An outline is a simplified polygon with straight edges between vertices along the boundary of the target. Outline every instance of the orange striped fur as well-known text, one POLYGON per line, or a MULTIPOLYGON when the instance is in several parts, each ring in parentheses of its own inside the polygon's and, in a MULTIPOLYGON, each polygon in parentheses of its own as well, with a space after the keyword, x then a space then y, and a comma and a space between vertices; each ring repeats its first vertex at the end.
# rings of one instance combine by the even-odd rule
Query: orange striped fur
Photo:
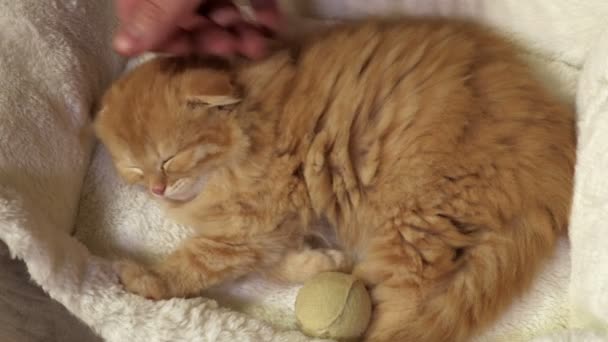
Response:
POLYGON ((567 229, 575 158, 575 134, 573 110, 551 97, 518 58, 514 46, 485 29, 467 23, 432 19, 404 19, 396 21, 369 21, 345 24, 303 41, 293 48, 278 51, 263 61, 230 65, 214 61, 173 58, 155 59, 139 67, 114 84, 104 99, 104 108, 95 121, 96 132, 111 153, 118 170, 126 180, 166 192, 160 197, 172 217, 199 230, 199 236, 191 239, 160 264, 145 268, 126 261, 120 277, 128 290, 152 298, 194 296, 207 287, 254 271, 293 281, 301 281, 322 270, 351 270, 368 284, 375 304, 373 320, 364 339, 368 341, 464 341, 494 320, 527 287, 544 259, 551 254, 557 237, 567 229), (311 237, 321 242, 311 247, 311 237))

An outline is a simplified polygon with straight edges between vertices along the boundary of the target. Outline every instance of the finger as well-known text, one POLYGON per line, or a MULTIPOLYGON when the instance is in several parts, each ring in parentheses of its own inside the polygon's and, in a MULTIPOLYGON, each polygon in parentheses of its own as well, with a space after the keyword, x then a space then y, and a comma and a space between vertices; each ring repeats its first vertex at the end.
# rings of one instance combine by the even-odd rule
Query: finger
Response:
POLYGON ((183 31, 167 40, 167 42, 161 45, 155 52, 158 52, 170 54, 178 56, 182 56, 191 54, 193 50, 193 44, 192 39, 188 33, 183 31))
POLYGON ((266 27, 274 31, 279 30, 283 24, 283 19, 280 13, 273 9, 260 9, 255 11, 256 15, 256 20, 258 24, 266 27))
POLYGON ((194 52, 200 55, 207 55, 209 54, 221 56, 229 56, 234 54, 237 49, 237 38, 228 32, 216 26, 208 26, 200 30, 196 31, 193 38, 194 42, 194 47, 193 45, 194 52))
POLYGON ((237 24, 243 21, 240 13, 234 5, 228 5, 215 9, 208 14, 208 17, 215 23, 220 26, 225 27, 229 27, 237 24))
POLYGON ((266 27, 273 30, 278 30, 282 24, 282 18, 278 4, 275 0, 250 0, 255 13, 257 23, 266 27))
POLYGON ((138 2, 138 0, 114 0, 117 15, 119 19, 123 22, 127 21, 132 15, 134 9, 138 2))
POLYGON ((131 55, 155 48, 177 30, 179 18, 195 10, 202 0, 173 0, 169 1, 161 0, 142 0, 132 11, 132 18, 121 26, 114 42, 115 49, 121 53, 131 55))
POLYGON ((259 31, 250 25, 239 25, 236 29, 238 36, 238 44, 237 48, 239 53, 249 58, 254 59, 258 59, 263 57, 266 55, 268 42, 260 33, 259 31))
POLYGON ((210 20, 208 18, 200 16, 201 15, 194 15, 190 14, 192 15, 187 15, 183 18, 180 20, 179 27, 184 30, 189 31, 194 31, 199 28, 201 28, 206 25, 210 24, 210 20))

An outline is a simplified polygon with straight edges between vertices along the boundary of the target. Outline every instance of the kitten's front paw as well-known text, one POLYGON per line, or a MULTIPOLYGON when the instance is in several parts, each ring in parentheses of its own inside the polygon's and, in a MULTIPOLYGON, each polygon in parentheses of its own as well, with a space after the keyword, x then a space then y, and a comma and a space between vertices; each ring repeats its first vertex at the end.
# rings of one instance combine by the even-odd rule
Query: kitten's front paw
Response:
POLYGON ((349 273, 352 269, 352 262, 345 253, 339 250, 331 249, 307 249, 291 251, 287 254, 282 262, 273 269, 274 274, 278 279, 296 283, 302 283, 319 273, 324 272, 336 271, 340 272, 349 273))
POLYGON ((118 266, 120 280, 126 290, 149 299, 157 300, 164 299, 169 297, 166 284, 162 278, 136 263, 128 261, 124 262, 120 262, 118 266))
POLYGON ((346 273, 350 273, 352 270, 352 261, 343 251, 331 249, 326 251, 326 253, 332 260, 334 265, 333 269, 329 268, 328 271, 337 271, 346 273))

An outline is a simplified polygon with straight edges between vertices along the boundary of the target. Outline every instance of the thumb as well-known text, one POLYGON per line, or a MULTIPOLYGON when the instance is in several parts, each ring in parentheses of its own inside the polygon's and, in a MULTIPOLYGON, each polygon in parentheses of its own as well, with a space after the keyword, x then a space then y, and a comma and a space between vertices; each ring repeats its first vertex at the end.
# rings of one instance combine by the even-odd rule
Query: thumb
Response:
POLYGON ((178 30, 179 20, 188 13, 192 13, 203 0, 140 0, 134 7, 131 12, 131 17, 123 19, 114 40, 114 48, 120 53, 127 55, 134 55, 152 49, 156 47, 167 39, 178 30))

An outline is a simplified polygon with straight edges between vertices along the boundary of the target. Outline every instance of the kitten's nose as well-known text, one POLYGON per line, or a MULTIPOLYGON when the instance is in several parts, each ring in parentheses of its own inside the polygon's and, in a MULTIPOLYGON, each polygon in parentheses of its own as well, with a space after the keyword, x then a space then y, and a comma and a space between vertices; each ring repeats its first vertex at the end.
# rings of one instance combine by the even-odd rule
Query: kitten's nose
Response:
POLYGON ((160 196, 164 195, 165 189, 166 191, 166 186, 163 184, 156 184, 152 186, 151 191, 154 194, 160 196))

